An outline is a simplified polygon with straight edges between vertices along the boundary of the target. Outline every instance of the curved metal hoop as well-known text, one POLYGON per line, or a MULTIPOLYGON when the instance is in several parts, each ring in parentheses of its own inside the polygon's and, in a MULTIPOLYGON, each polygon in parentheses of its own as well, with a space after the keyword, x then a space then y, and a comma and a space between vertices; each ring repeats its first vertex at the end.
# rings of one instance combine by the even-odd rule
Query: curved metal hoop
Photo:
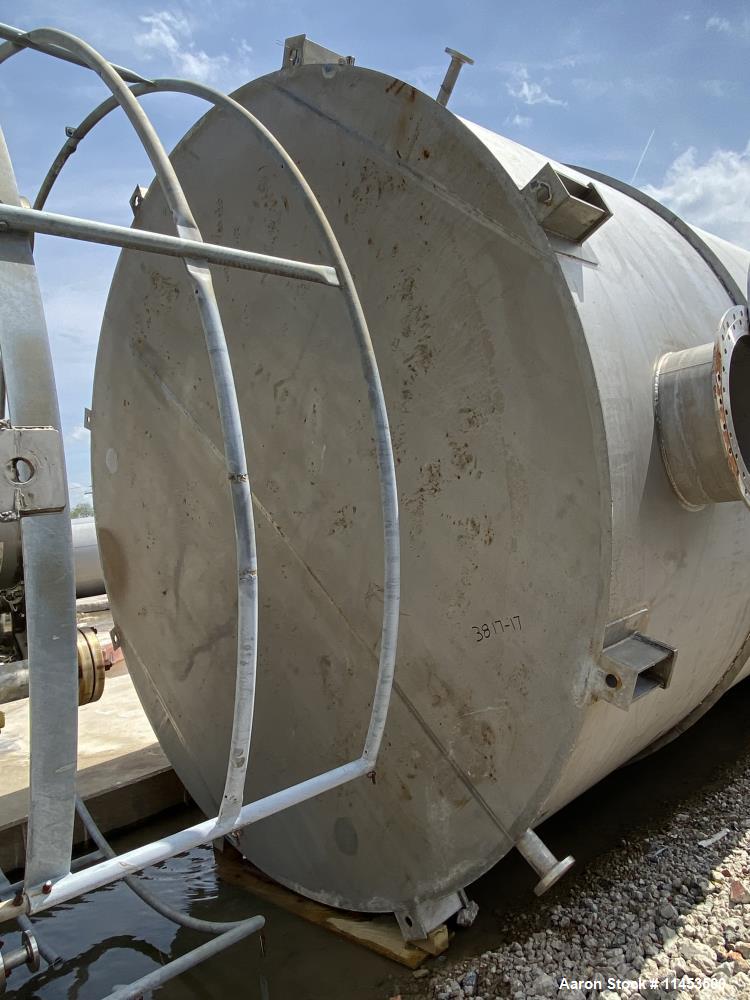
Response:
MULTIPOLYGON (((261 136, 293 176, 335 261, 336 269, 358 339, 375 422, 385 540, 385 593, 380 662, 381 670, 376 691, 373 714, 363 754, 375 761, 381 743, 394 672, 398 624, 399 581, 398 526, 398 503, 387 413, 375 357, 366 322, 350 271, 331 226, 318 201, 298 167, 275 137, 254 115, 233 99, 209 87, 173 78, 163 78, 132 86, 129 91, 135 96, 161 92, 179 92, 200 98, 237 114, 261 136), (389 674, 383 669, 384 663, 390 663, 389 674)), ((114 97, 97 106, 70 134, 43 181, 34 203, 34 208, 42 209, 57 178, 82 139, 120 103, 114 97)))
MULTIPOLYGON (((82 137, 114 107, 122 107, 146 150, 173 215, 178 235, 189 244, 180 251, 193 284, 211 364, 223 435, 228 478, 233 503, 238 569, 238 655, 232 739, 223 799, 217 818, 75 875, 67 875, 42 895, 27 882, 23 902, 7 900, 0 904, 0 920, 20 912, 37 912, 195 845, 220 836, 373 770, 381 744, 394 677, 399 601, 399 528, 395 469, 384 396, 369 331, 349 268, 325 214, 299 169, 270 131, 240 104, 216 90, 183 80, 145 81, 133 72, 114 67, 83 41, 68 33, 46 28, 24 34, 0 24, 0 36, 10 40, 0 48, 0 63, 27 46, 95 70, 114 95, 87 117, 64 146, 45 179, 32 210, 14 209, 11 225, 31 232, 51 217, 36 207, 43 205, 58 174, 82 137), (258 133, 295 180, 333 258, 357 340, 375 428, 385 547, 384 606, 379 667, 369 726, 361 758, 243 807, 242 803, 252 727, 257 655, 257 566, 252 503, 239 410, 229 355, 206 258, 201 251, 202 238, 171 162, 136 95, 161 90, 190 94, 237 114, 258 133), (124 78, 138 81, 132 90, 125 85, 124 78)), ((102 224, 68 220, 79 225, 78 239, 85 226, 94 228, 102 224)), ((111 235, 115 227, 100 227, 111 235)), ((118 243, 116 237, 102 242, 118 243)))

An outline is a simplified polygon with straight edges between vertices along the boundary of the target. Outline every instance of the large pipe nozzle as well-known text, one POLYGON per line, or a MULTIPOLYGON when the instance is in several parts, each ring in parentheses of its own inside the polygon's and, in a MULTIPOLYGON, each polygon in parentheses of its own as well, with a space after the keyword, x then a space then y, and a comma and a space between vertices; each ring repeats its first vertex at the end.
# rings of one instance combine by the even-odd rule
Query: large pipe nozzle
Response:
POLYGON ((672 486, 683 506, 696 511, 711 503, 743 500, 750 505, 750 343, 746 307, 733 307, 724 316, 715 340, 699 346, 663 355, 657 364, 654 388, 655 419, 664 466, 672 486))

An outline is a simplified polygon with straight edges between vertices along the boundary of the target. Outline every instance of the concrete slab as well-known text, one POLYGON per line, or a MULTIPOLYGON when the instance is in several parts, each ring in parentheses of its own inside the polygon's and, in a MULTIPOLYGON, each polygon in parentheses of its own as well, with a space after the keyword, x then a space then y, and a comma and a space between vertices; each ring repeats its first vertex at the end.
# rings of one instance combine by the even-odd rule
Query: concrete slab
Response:
MULTIPOLYGON (((184 801, 185 793, 162 751, 144 714, 129 675, 108 676, 102 698, 94 704, 83 706, 79 711, 78 789, 105 833, 138 823, 184 801)), ((2 763, 2 782, 0 786, 0 866, 6 873, 23 866, 25 830, 28 813, 28 777, 29 733, 28 702, 22 701, 5 706, 6 725, 0 737, 0 759, 2 763)), ((76 845, 86 844, 84 830, 76 828, 76 845)))

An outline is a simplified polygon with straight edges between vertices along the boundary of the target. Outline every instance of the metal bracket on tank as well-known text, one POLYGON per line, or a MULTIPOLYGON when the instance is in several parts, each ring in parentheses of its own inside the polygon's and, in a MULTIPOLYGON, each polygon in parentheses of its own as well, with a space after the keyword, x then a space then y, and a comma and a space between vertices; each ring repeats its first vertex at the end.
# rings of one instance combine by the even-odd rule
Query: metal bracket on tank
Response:
POLYGON ((29 427, 11 426, 8 420, 0 421, 0 520, 15 520, 22 516, 60 511, 66 507, 67 499, 62 442, 59 432, 53 427, 29 427))
POLYGON ((137 184, 129 199, 129 203, 133 216, 136 216, 148 193, 148 188, 137 184))
POLYGON ((666 689, 670 683, 677 654, 675 648, 637 632, 633 633, 604 647, 599 665, 593 671, 591 693, 597 699, 606 700, 626 712, 633 702, 658 689, 666 689))
POLYGON ((405 941, 420 941, 426 939, 432 931, 453 915, 475 905, 471 904, 465 892, 462 890, 437 899, 416 901, 407 908, 394 913, 405 941))
POLYGON ((612 216, 610 209, 593 183, 584 184, 558 172, 547 162, 521 191, 543 229, 549 233, 579 244, 586 240, 612 216))
POLYGON ((308 38, 305 33, 300 35, 288 37, 285 41, 282 68, 311 64, 336 65, 353 65, 355 61, 354 56, 344 56, 317 43, 308 38))

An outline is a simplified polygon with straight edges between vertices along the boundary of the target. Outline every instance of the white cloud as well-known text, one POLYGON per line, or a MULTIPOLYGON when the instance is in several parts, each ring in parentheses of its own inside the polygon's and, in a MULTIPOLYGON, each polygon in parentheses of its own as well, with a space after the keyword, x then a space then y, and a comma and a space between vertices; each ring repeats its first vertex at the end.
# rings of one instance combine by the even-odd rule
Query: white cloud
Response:
POLYGON ((148 15, 141 15, 139 19, 149 30, 136 35, 134 40, 142 55, 147 58, 166 54, 177 71, 182 75, 205 83, 217 78, 226 67, 229 58, 224 54, 212 57, 200 49, 196 48, 191 25, 183 15, 168 11, 161 11, 148 15))
POLYGON ((69 441, 83 441, 88 439, 89 435, 89 431, 82 425, 76 425, 73 429, 66 437, 69 441))
POLYGON ((540 84, 530 80, 528 70, 522 66, 513 71, 515 79, 507 84, 508 93, 515 98, 528 105, 544 104, 558 106, 566 106, 566 102, 560 99, 554 98, 543 88, 548 84, 546 80, 540 84))
POLYGON ((700 89, 709 96, 717 98, 723 98, 727 97, 734 91, 735 87, 733 83, 718 79, 708 79, 700 82, 700 89))
POLYGON ((68 485, 71 502, 71 506, 86 500, 90 502, 91 490, 91 486, 92 485, 69 481, 68 485))
POLYGON ((677 157, 668 169, 661 185, 643 187, 646 193, 667 205, 688 222, 750 249, 750 141, 743 151, 716 149, 704 162, 698 162, 695 148, 689 148, 677 157))
POLYGON ((614 85, 613 81, 586 77, 575 78, 570 82, 579 95, 586 99, 598 99, 613 89, 614 85))
POLYGON ((194 28, 191 20, 178 10, 162 10, 138 17, 147 30, 135 35, 134 42, 138 55, 147 60, 167 57, 179 75, 204 83, 217 83, 228 75, 230 70, 237 70, 236 74, 249 78, 250 74, 246 65, 252 50, 244 39, 237 42, 234 57, 225 52, 214 55, 210 55, 197 46, 194 37, 194 28), (237 59, 240 65, 233 65, 237 59))
POLYGON ((731 33, 731 24, 727 18, 716 16, 710 16, 705 23, 706 30, 711 30, 723 33, 731 33))
POLYGON ((512 116, 508 116, 505 120, 505 124, 519 128, 528 128, 532 122, 532 118, 528 116, 524 116, 518 113, 517 113, 512 116))
POLYGON ((590 49, 584 52, 575 52, 552 58, 540 60, 527 60, 522 63, 517 60, 502 61, 496 64, 496 68, 506 74, 516 75, 520 72, 525 72, 530 69, 543 73, 551 72, 563 69, 569 69, 601 62, 603 58, 601 54, 590 49))

